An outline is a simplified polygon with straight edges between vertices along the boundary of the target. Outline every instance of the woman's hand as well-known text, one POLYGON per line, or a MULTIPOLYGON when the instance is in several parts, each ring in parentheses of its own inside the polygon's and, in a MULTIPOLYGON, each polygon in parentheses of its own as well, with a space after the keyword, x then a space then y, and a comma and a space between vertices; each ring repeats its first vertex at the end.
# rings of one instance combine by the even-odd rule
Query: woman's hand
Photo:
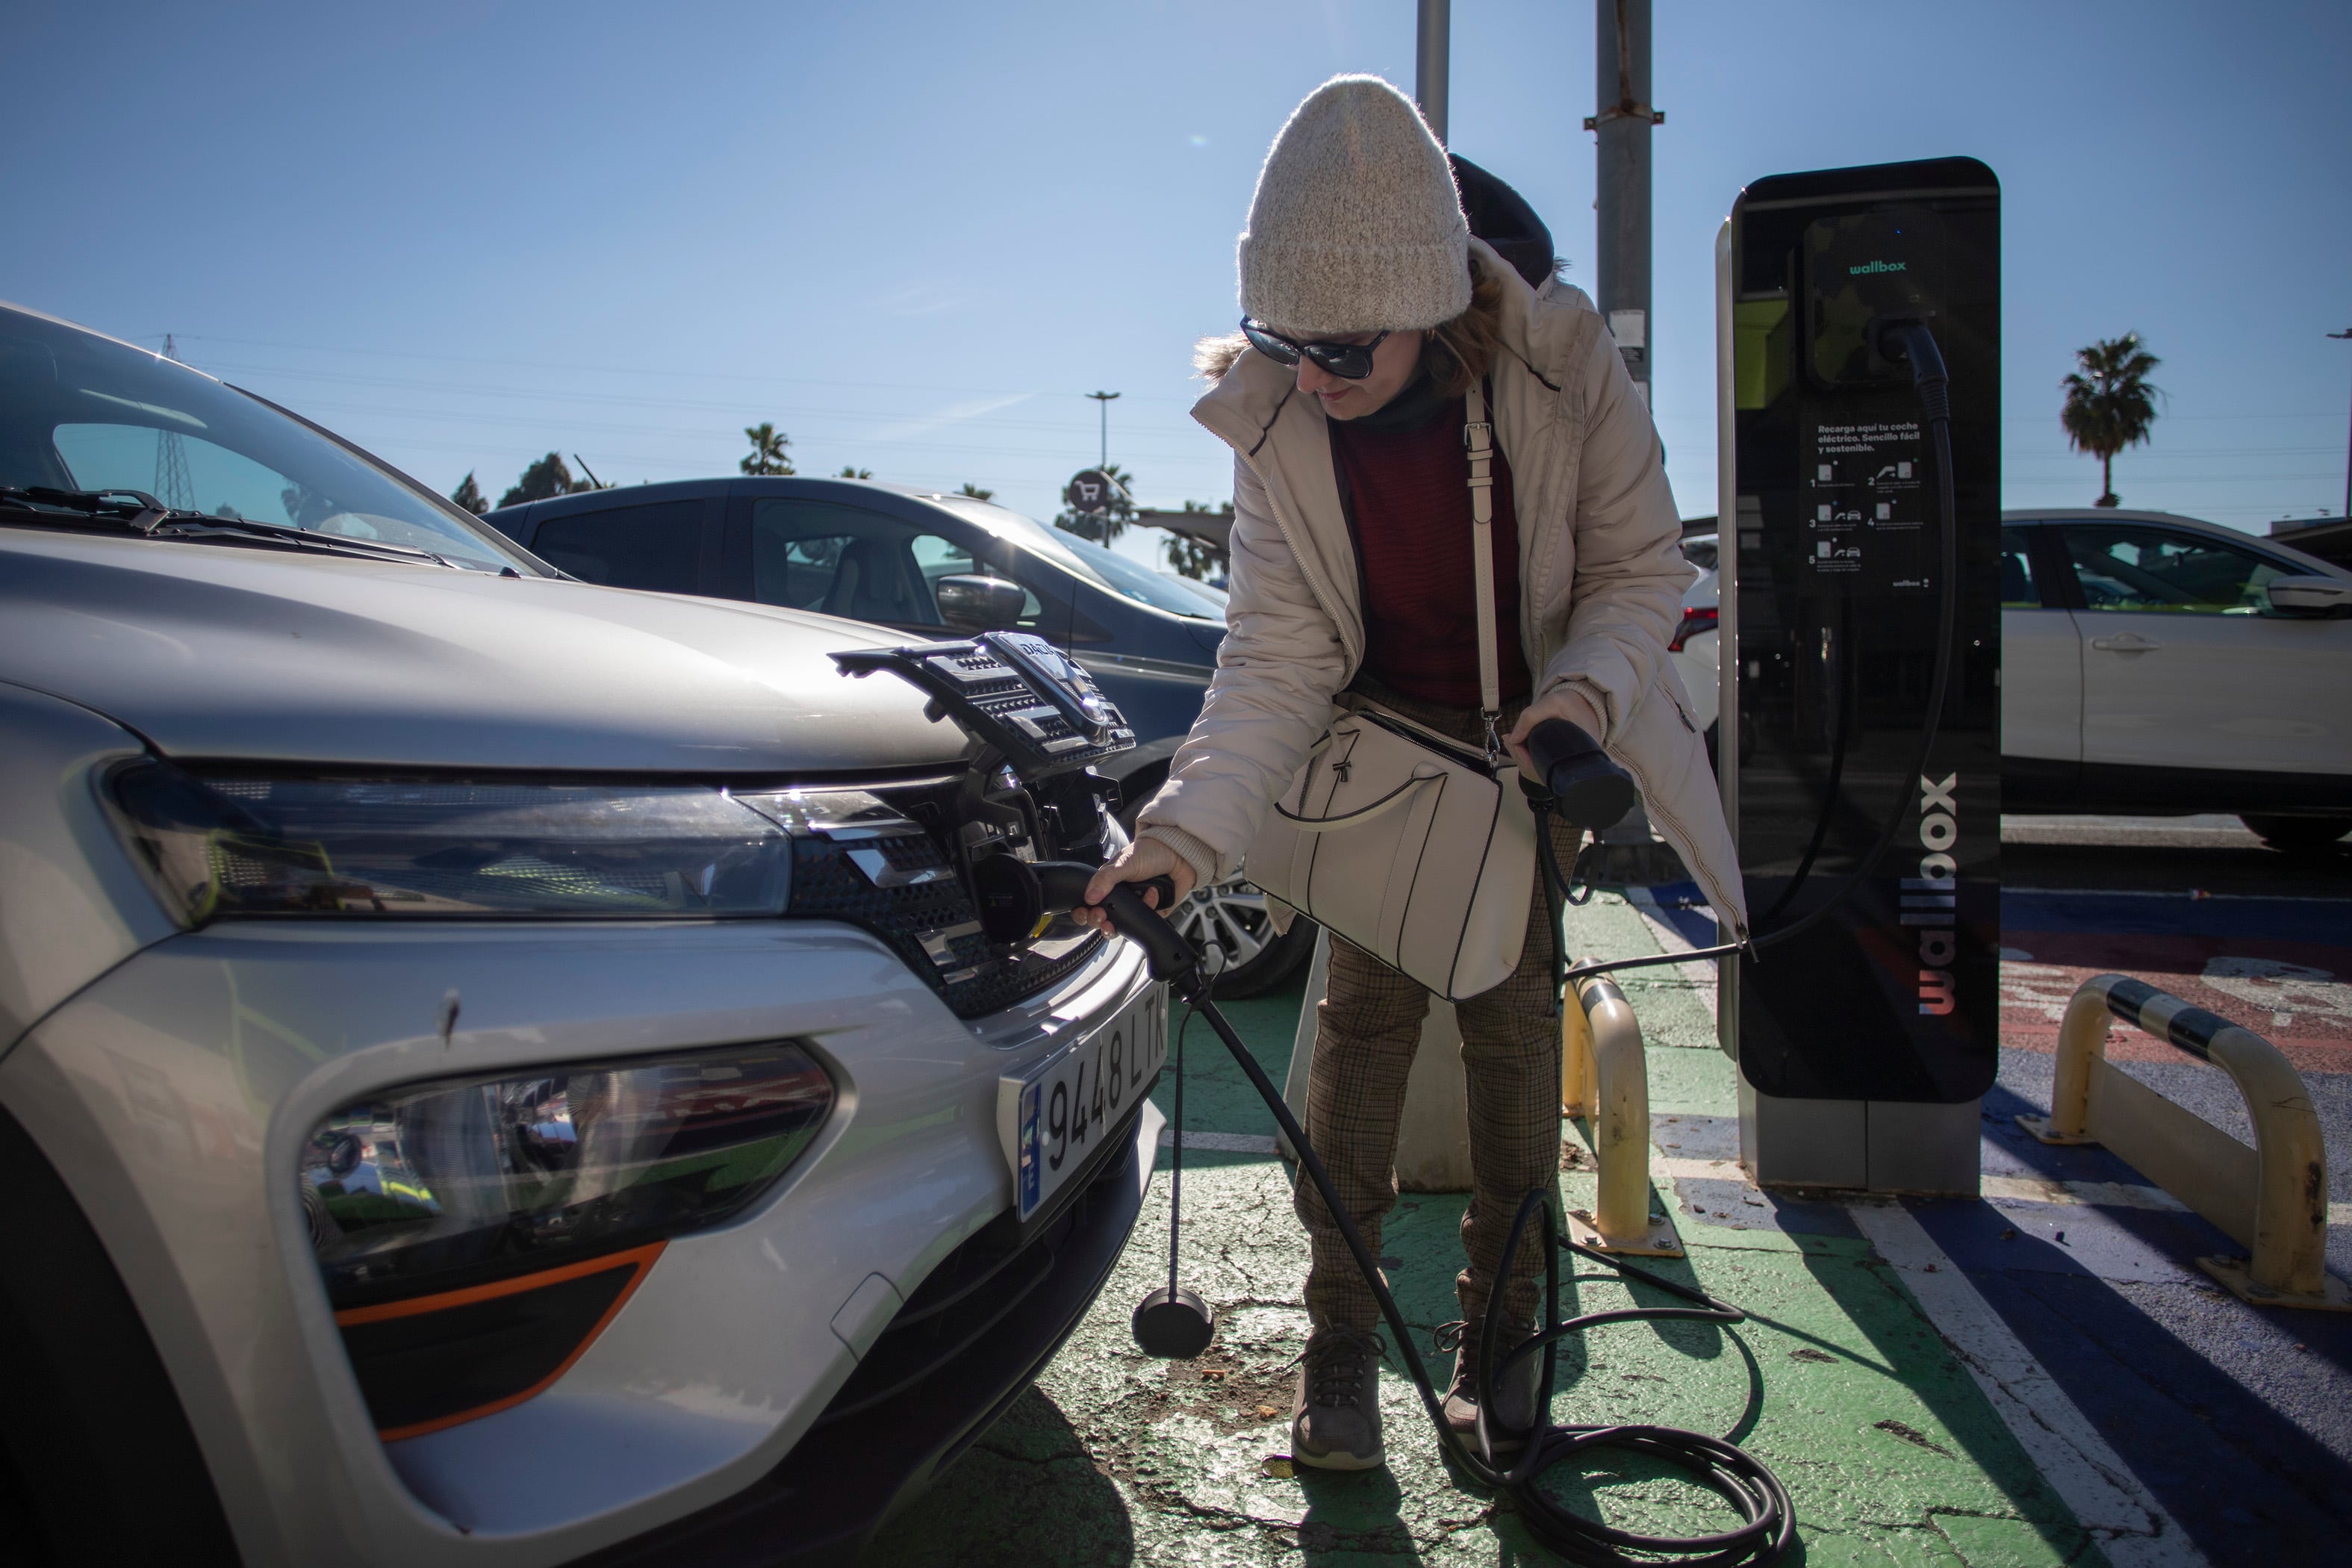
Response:
POLYGON ((1525 775, 1541 784, 1525 745, 1526 739, 1537 725, 1552 719, 1567 719, 1598 742, 1604 727, 1600 716, 1589 700, 1567 686, 1557 686, 1529 704, 1504 740, 1525 775))
MULTIPOLYGON (((1144 836, 1129 845, 1116 858, 1101 867, 1090 880, 1086 892, 1086 904, 1071 911, 1073 920, 1114 935, 1108 915, 1099 906, 1113 887, 1121 882, 1139 881, 1163 875, 1171 877, 1177 902, 1181 900, 1192 891, 1196 879, 1191 866, 1162 841, 1144 836)), ((1147 889, 1141 895, 1148 905, 1159 909, 1157 889, 1147 889)))

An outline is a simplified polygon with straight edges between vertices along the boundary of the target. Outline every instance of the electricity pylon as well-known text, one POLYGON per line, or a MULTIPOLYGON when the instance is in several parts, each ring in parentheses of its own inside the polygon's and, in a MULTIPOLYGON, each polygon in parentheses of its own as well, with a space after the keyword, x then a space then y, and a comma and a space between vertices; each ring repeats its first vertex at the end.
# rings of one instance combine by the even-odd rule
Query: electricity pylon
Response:
MULTIPOLYGON (((176 432, 159 426, 153 493, 164 506, 176 509, 194 509, 194 493, 181 437, 176 432)), ((168 333, 163 354, 178 363, 174 337, 168 333)))

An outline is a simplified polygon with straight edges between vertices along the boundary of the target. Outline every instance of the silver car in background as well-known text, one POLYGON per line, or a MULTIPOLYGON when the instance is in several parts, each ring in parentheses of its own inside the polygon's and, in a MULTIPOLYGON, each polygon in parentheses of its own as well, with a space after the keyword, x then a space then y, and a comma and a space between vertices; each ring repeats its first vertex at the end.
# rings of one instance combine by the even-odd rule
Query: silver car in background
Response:
POLYGON ((1008 776, 974 777, 967 738, 896 680, 845 680, 825 655, 886 640, 856 622, 574 583, 322 430, 178 364, 35 313, 0 308, 0 1559, 495 1564, 842 1556, 958 1455, 1025 1386, 1090 1303, 1133 1225, 1160 1125, 1144 1097, 1164 1051, 1164 999, 1132 947, 1055 921, 1012 943, 985 940, 966 879, 975 832, 1001 852, 1098 853, 1117 841, 1107 812, 1039 811, 1008 776), (1024 1165, 1008 1105, 1079 1062, 1079 1093, 1024 1165))

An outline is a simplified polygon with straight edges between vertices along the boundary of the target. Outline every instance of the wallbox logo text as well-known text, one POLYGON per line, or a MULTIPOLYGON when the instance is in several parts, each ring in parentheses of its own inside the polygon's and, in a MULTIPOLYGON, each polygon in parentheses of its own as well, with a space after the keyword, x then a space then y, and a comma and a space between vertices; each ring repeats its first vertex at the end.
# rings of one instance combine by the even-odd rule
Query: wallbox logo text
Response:
POLYGON ((1907 270, 1907 263, 1900 261, 1890 262, 1881 259, 1859 265, 1852 265, 1849 268, 1850 276, 1885 273, 1902 272, 1907 270))
POLYGON ((1917 1008, 1922 1015, 1945 1016, 1955 1008, 1954 982, 1949 967, 1957 953, 1957 860, 1951 852, 1958 841, 1957 772, 1939 783, 1922 775, 1919 840, 1924 850, 1916 877, 1902 879, 1900 923, 1918 930, 1917 1008))

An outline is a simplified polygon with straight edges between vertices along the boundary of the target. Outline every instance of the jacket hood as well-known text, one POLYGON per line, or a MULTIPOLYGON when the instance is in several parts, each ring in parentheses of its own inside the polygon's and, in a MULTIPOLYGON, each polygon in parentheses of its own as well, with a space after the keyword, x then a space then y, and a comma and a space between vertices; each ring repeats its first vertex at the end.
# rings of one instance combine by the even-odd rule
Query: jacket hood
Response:
POLYGON ((163 753, 185 758, 408 768, 767 775, 951 764, 967 748, 956 727, 922 717, 923 698, 902 681, 844 678, 825 653, 895 640, 871 626, 755 605, 362 560, 11 529, 0 534, 0 678, 84 705, 137 731, 163 753))

